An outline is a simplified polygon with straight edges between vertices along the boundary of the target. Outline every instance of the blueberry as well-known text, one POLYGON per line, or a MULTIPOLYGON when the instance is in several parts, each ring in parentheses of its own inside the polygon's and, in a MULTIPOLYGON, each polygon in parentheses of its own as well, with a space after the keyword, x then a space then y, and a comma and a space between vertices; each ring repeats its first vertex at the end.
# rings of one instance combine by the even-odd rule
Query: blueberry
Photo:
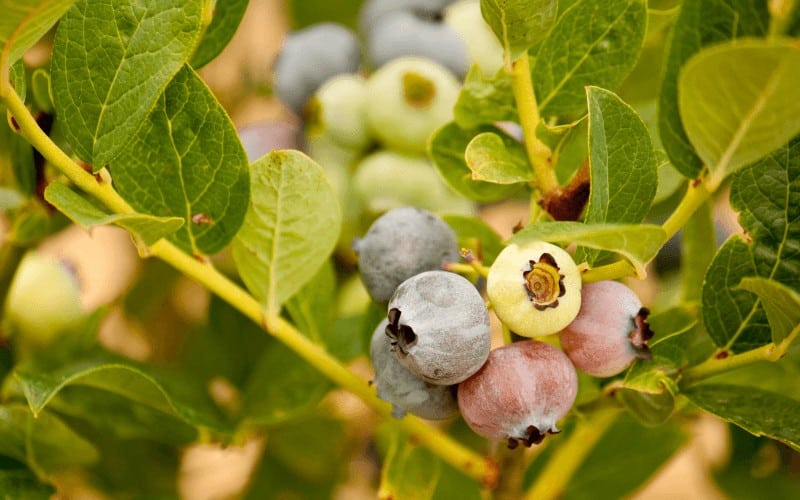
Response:
POLYGON ((20 337, 23 344, 34 347, 46 345, 56 336, 85 319, 87 314, 80 303, 78 283, 72 269, 62 261, 46 257, 32 251, 25 256, 17 269, 7 295, 5 309, 9 330, 20 337))
POLYGON ((574 321, 560 333, 562 347, 577 368, 591 375, 605 377, 616 375, 626 369, 637 358, 650 359, 650 352, 646 343, 653 335, 646 320, 648 312, 634 292, 623 284, 612 281, 603 281, 585 285, 581 292, 582 298, 580 311, 574 321))
POLYGON ((397 418, 402 418, 407 412, 429 420, 439 420, 449 418, 457 412, 457 405, 454 386, 435 385, 426 382, 409 371, 400 363, 394 353, 391 339, 386 335, 385 331, 389 320, 384 320, 376 329, 372 337, 370 348, 370 355, 375 375, 374 381, 380 398, 392 404, 393 408, 393 415, 397 418))
POLYGON ((445 184, 432 164, 426 157, 408 155, 388 150, 381 150, 363 158, 356 167, 353 179, 354 190, 369 211, 376 213, 382 213, 395 208, 409 205, 433 211, 464 214, 471 214, 475 211, 472 203, 455 193, 445 184))
POLYGON ((359 258, 358 266, 361 277, 370 295, 376 302, 386 303, 401 283, 407 279, 424 271, 440 269, 445 262, 456 262, 459 258, 459 249, 455 234, 451 228, 440 218, 431 212, 411 207, 402 207, 390 211, 378 218, 371 226, 364 237, 353 241, 353 247, 359 258))
POLYGON ((273 89, 277 98, 289 108, 299 114, 308 100, 324 82, 334 76, 344 73, 354 73, 358 70, 361 55, 359 43, 354 33, 344 26, 334 23, 319 23, 304 29, 290 33, 284 41, 281 51, 273 65, 273 89))
POLYGON ((277 122, 256 123, 244 126, 238 129, 239 138, 246 151, 249 161, 253 162, 270 152, 274 150, 291 149, 298 149, 300 146, 300 132, 298 127, 288 122, 277 121, 277 122))
POLYGON ((469 67, 469 57, 465 42, 460 35, 444 23, 422 19, 408 11, 399 11, 386 15, 378 20, 373 29, 368 32, 366 47, 369 60, 374 67, 380 67, 392 60, 406 56, 414 56, 430 59, 442 65, 456 75, 463 76, 469 67))
POLYGON ((491 266, 487 280, 487 294, 498 318, 515 333, 525 337, 537 337, 556 333, 568 325, 577 316, 581 303, 581 278, 579 270, 569 254, 558 246, 540 241, 533 241, 521 246, 512 244, 503 249, 491 266))
POLYGON ((359 15, 359 30, 364 34, 368 36, 380 20, 389 15, 399 12, 404 12, 411 13, 420 19, 424 19, 430 21, 440 21, 447 6, 456 0, 366 0, 362 6, 359 15))
POLYGON ((571 408, 577 395, 578 381, 575 369, 567 356, 557 348, 539 341, 527 340, 506 345, 492 351, 483 367, 471 377, 459 384, 457 396, 460 410, 466 422, 478 434, 487 438, 508 440, 508 448, 514 448, 520 444, 527 446, 540 443, 546 435, 559 432, 556 424, 571 408))
POLYGON ((317 136, 329 137, 332 141, 342 147, 359 151, 367 147, 371 140, 366 121, 365 82, 360 76, 351 74, 340 74, 326 81, 317 91, 304 108, 304 114, 306 134, 310 137, 317 136))
POLYGON ((452 119, 454 106, 460 91, 460 85, 452 73, 437 63, 423 58, 405 57, 390 62, 372 74, 367 81, 367 119, 373 134, 386 147, 414 154, 425 154, 429 137, 438 128, 452 119))
POLYGON ((492 30, 482 17, 479 0, 461 0, 451 5, 445 9, 443 23, 456 33, 463 40, 469 56, 470 63, 476 63, 485 76, 493 76, 500 70, 504 63, 504 57, 503 48, 492 30))
POLYGON ((426 381, 434 384, 449 385, 461 382, 476 372, 484 363, 489 355, 491 338, 488 311, 480 294, 469 280, 457 274, 444 271, 428 271, 416 275, 403 282, 397 289, 388 304, 388 314, 389 324, 385 331, 393 341, 394 351, 403 366, 426 381))

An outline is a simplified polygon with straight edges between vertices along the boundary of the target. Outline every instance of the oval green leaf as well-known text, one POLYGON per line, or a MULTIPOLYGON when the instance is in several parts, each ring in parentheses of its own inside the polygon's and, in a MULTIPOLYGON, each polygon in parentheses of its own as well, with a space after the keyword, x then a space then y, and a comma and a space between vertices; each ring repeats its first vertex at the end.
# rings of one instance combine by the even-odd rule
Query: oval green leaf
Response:
POLYGON ((51 182, 45 190, 44 197, 48 202, 78 225, 88 230, 97 226, 112 224, 126 229, 136 238, 146 245, 151 245, 158 240, 175 232, 184 224, 184 219, 177 217, 159 217, 142 214, 115 214, 109 213, 97 203, 89 200, 60 182, 51 182))
POLYGON ((788 42, 744 39, 709 47, 694 55, 686 64, 680 75, 678 89, 680 114, 687 135, 698 155, 711 171, 709 185, 712 190, 738 168, 758 160, 782 145, 800 132, 800 101, 797 97, 797 90, 800 86, 800 48, 788 42))
POLYGON ((465 130, 461 128, 454 122, 450 122, 439 129, 431 136, 428 149, 429 154, 441 176, 452 189, 471 200, 486 203, 503 199, 511 196, 520 189, 520 185, 502 185, 473 180, 471 172, 465 160, 465 152, 469 143, 474 136, 482 132, 497 132, 496 128, 487 126, 476 129, 465 130))
POLYGON ((475 136, 468 144, 465 151, 465 161, 472 173, 473 180, 505 185, 530 182, 536 179, 532 168, 528 162, 526 152, 520 143, 506 136, 501 136, 492 132, 484 132, 475 136))
POLYGON ((193 68, 198 69, 212 60, 224 49, 235 33, 240 23, 248 4, 248 0, 224 0, 213 2, 205 2, 206 6, 213 3, 214 7, 212 20, 206 29, 202 39, 195 50, 190 62, 193 68))
POLYGON ((647 9, 644 0, 610 0, 601 2, 584 0, 576 3, 562 14, 545 41, 540 46, 532 72, 533 81, 540 109, 544 117, 579 112, 585 107, 585 86, 592 85, 612 89, 618 86, 634 67, 643 43, 647 24, 647 9))
POLYGON ((663 230, 660 226, 642 224, 638 225, 612 224, 584 224, 579 222, 561 221, 554 222, 539 222, 530 224, 510 238, 510 242, 520 244, 536 240, 564 244, 576 243, 581 246, 599 250, 607 250, 619 254, 631 263, 637 275, 642 277, 646 276, 645 265, 654 258, 663 244, 666 236, 663 230))
POLYGON ((765 436, 779 441, 800 452, 800 421, 797 417, 800 413, 800 401, 785 396, 781 394, 762 390, 757 388, 722 384, 703 384, 682 392, 692 403, 726 421, 736 425, 757 436, 765 436))
POLYGON ((767 316, 771 330, 773 343, 778 344, 800 327, 800 294, 778 282, 759 277, 747 277, 741 280, 739 288, 756 294, 759 298, 767 316))
POLYGON ((106 2, 79 0, 60 22, 54 42, 51 69, 54 102, 66 138, 77 156, 99 168, 110 162, 136 134, 169 82, 190 56, 199 36, 202 0, 196 0, 113 0, 106 2))
POLYGON ((135 138, 121 153, 109 168, 114 185, 120 194, 139 212, 160 217, 181 217, 188 222, 168 239, 192 255, 212 254, 224 248, 235 235, 243 221, 248 205, 250 176, 246 154, 239 140, 234 126, 222 107, 202 80, 189 66, 184 66, 171 82, 135 138))
POLYGON ((272 151, 251 165, 252 200, 243 225, 233 242, 233 257, 242 279, 248 288, 262 303, 270 313, 276 314, 282 305, 312 278, 334 249, 339 235, 342 217, 336 195, 323 169, 307 156, 297 151, 272 151))
MULTIPOLYGON (((20 59, 26 50, 36 43, 64 14, 74 2, 74 0, 0 0, 0 10, 3 14, 0 18, 0 67, 7 68, 20 59)), ((5 81, 6 75, 0 75, 5 81)))
POLYGON ((658 125, 661 141, 671 162, 680 173, 689 178, 697 178, 702 168, 702 163, 688 139, 682 123, 678 107, 678 80, 680 71, 688 59, 704 47, 727 41, 739 37, 753 36, 758 37, 766 34, 769 26, 769 17, 766 2, 759 0, 693 0, 688 2, 682 2, 668 45, 664 72, 658 102, 658 125))
POLYGON ((544 39, 555 20, 558 9, 558 0, 480 0, 482 16, 495 34, 503 47, 510 60, 515 60, 540 41, 544 39))

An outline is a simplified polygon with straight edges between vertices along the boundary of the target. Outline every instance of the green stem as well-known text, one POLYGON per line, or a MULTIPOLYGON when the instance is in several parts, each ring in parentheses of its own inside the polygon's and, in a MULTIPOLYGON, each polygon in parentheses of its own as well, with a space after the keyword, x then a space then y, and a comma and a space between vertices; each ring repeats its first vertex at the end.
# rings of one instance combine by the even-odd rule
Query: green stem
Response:
MULTIPOLYGON (((375 391, 363 380, 351 372, 323 349, 306 337, 290 324, 278 316, 266 316, 261 305, 255 298, 211 266, 187 254, 166 240, 160 240, 150 247, 149 254, 166 262, 203 285, 267 331, 294 351, 307 362, 340 386, 355 394, 384 418, 391 418, 391 406, 377 397, 375 391)), ((23 134, 37 150, 81 189, 94 196, 110 209, 118 213, 132 213, 133 209, 106 182, 98 183, 94 176, 84 170, 58 148, 40 128, 16 93, 12 90, 6 94, 4 99, 21 128, 23 134)), ((400 421, 399 425, 430 450, 455 467, 489 487, 494 486, 499 475, 496 464, 465 447, 420 419, 412 416, 407 416, 400 421)))
POLYGON ((707 187, 703 182, 698 179, 690 182, 688 189, 681 201, 674 211, 670 216, 662 225, 666 235, 665 241, 670 239, 676 232, 686 224, 689 219, 695 212, 710 196, 716 188, 707 187))
POLYGON ((536 135, 536 129, 540 120, 540 116, 533 88, 530 65, 527 52, 513 63, 512 78, 512 87, 524 136, 524 143, 529 160, 535 173, 537 186, 540 191, 545 194, 559 187, 552 165, 552 153, 549 147, 540 141, 536 135))
POLYGON ((751 350, 736 354, 730 354, 726 349, 717 352, 704 362, 684 370, 681 377, 680 388, 686 388, 696 384, 708 378, 733 370, 759 362, 764 361, 774 362, 779 360, 785 355, 792 344, 800 334, 800 324, 778 344, 772 343, 751 350))
POLYGON ((614 280, 635 275, 635 271, 633 266, 627 261, 621 260, 613 263, 589 269, 583 272, 581 278, 583 283, 589 283, 610 280, 614 280))
POLYGON ((6 89, 3 99, 20 128, 21 133, 48 161, 69 178, 70 181, 82 190, 96 198, 112 211, 125 214, 134 212, 133 208, 106 182, 99 181, 75 162, 67 155, 39 128, 38 124, 16 92, 11 89, 6 89))
POLYGON ((531 487, 526 493, 525 498, 529 500, 546 500, 560 498, 570 480, 593 448, 614 421, 620 410, 613 408, 602 408, 578 421, 575 428, 565 441, 561 442, 531 487))

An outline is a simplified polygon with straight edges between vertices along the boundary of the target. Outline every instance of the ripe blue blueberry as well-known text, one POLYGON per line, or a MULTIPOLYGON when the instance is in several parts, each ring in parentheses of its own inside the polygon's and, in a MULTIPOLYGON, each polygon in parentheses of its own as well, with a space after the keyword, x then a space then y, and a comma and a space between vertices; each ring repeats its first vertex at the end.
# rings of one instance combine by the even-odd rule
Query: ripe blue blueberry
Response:
POLYGON ((646 320, 649 312, 630 288, 616 281, 602 281, 585 285, 581 292, 582 297, 580 310, 575 320, 560 333, 561 346, 577 368, 593 376, 608 377, 620 373, 633 363, 634 359, 650 359, 651 355, 646 343, 653 335, 646 320))
POLYGON ((489 438, 507 440, 509 448, 514 448, 521 444, 528 446, 540 443, 546 435, 559 432, 555 424, 571 409, 577 394, 578 382, 576 370, 567 356, 560 350, 546 343, 530 340, 526 340, 506 345, 492 351, 486 363, 476 374, 459 384, 458 391, 459 408, 466 422, 477 434, 489 438))
POLYGON ((480 294, 471 282, 458 274, 442 271, 428 271, 416 275, 403 282, 397 289, 388 304, 388 325, 385 332, 393 340, 394 351, 402 365, 413 373, 430 383, 442 385, 452 385, 464 380, 476 372, 484 363, 489 355, 491 339, 488 311, 480 294))
POLYGON ((370 295, 376 302, 386 303, 401 283, 407 279, 424 271, 440 269, 445 262, 454 262, 459 259, 458 246, 455 233, 441 218, 430 212, 412 207, 402 207, 387 212, 374 222, 363 238, 354 240, 353 247, 359 258, 358 266, 361 277, 370 295))
POLYGON ((360 64, 360 46, 355 34, 344 26, 334 23, 318 23, 307 28, 290 33, 284 41, 281 51, 273 65, 273 89, 277 98, 289 108, 299 115, 308 100, 324 82, 334 76, 344 73, 356 73, 360 64))
POLYGON ((380 67, 392 60, 406 56, 414 56, 432 60, 442 65, 458 76, 464 76, 469 66, 469 56, 465 42, 450 26, 441 22, 421 18, 409 11, 397 11, 380 18, 368 33, 366 47, 369 60, 374 67, 380 67))
POLYGON ((402 418, 407 412, 429 420, 439 420, 448 418, 457 412, 457 404, 455 394, 455 386, 434 385, 426 382, 406 369, 399 361, 393 352, 392 342, 385 332, 389 320, 384 320, 376 329, 373 334, 370 347, 370 355, 375 375, 373 382, 377 386, 378 396, 393 405, 393 415, 397 418, 402 418))
POLYGON ((359 30, 367 36, 376 26, 380 20, 389 15, 399 12, 406 12, 411 13, 421 19, 425 19, 431 21, 441 20, 445 8, 456 0, 366 0, 362 6, 359 15, 359 30))

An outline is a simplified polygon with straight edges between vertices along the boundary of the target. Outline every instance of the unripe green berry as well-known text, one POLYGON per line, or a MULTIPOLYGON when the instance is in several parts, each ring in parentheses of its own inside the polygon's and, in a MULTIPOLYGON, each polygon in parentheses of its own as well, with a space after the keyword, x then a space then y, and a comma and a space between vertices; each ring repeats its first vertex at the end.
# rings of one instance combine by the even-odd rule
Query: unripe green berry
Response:
POLYGON ((374 213, 381 213, 404 206, 413 206, 435 212, 470 214, 474 211, 472 203, 451 191, 441 178, 427 158, 420 156, 412 156, 388 150, 382 150, 367 156, 357 165, 353 180, 355 190, 367 209, 374 213))
POLYGON ((373 73, 367 81, 367 119, 373 134, 387 147, 411 153, 425 154, 428 137, 438 128, 452 119, 454 106, 460 90, 460 84, 448 70, 433 61, 412 57, 404 57, 392 61, 373 73))
POLYGON ((77 281, 70 269, 63 262, 30 251, 21 262, 9 290, 5 307, 5 311, 10 330, 21 337, 26 344, 39 346, 46 345, 57 335, 64 332, 86 317, 86 313, 81 306, 77 281))
POLYGON ((534 241, 523 245, 511 244, 500 253, 490 268, 487 281, 487 294, 498 318, 515 333, 527 337, 538 337, 556 333, 567 326, 577 316, 581 303, 581 278, 580 273, 571 256, 558 246, 540 241, 534 241))
POLYGON ((366 99, 365 82, 360 76, 351 74, 342 74, 334 77, 326 81, 309 101, 304 110, 306 132, 308 136, 326 136, 336 143, 343 147, 362 151, 371 141, 366 119, 366 99))

